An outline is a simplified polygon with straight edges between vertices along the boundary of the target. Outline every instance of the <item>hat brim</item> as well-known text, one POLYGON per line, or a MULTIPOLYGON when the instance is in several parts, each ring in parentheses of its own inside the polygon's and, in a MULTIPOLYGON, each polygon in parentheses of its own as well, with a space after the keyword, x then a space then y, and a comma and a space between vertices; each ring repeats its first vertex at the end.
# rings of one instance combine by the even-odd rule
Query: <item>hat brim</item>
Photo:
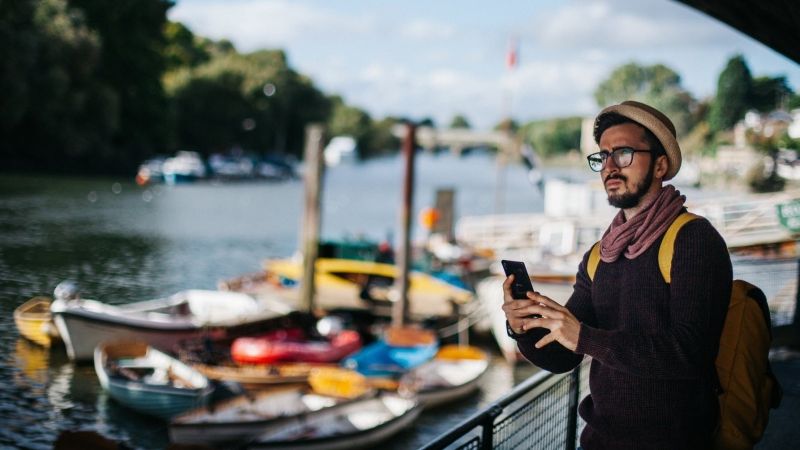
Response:
POLYGON ((678 172, 681 166, 682 160, 681 151, 676 137, 664 123, 651 113, 639 107, 627 104, 619 104, 610 106, 602 110, 597 118, 609 113, 615 113, 632 120, 651 131, 661 143, 665 150, 669 163, 668 170, 663 179, 665 181, 672 179, 678 172))

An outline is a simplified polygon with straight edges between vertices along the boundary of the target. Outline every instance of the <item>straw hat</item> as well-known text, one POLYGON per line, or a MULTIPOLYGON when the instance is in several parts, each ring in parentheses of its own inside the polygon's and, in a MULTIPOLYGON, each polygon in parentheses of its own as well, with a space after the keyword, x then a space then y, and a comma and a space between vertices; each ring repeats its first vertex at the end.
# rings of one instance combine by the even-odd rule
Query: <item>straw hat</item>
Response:
POLYGON ((676 131, 674 125, 668 117, 656 109, 646 104, 634 101, 625 101, 620 104, 607 107, 600 112, 595 120, 594 127, 596 136, 598 121, 604 114, 615 113, 632 120, 652 132, 661 143, 665 150, 669 163, 668 170, 664 177, 664 181, 672 179, 678 172, 680 168, 682 160, 681 151, 676 138, 676 131))

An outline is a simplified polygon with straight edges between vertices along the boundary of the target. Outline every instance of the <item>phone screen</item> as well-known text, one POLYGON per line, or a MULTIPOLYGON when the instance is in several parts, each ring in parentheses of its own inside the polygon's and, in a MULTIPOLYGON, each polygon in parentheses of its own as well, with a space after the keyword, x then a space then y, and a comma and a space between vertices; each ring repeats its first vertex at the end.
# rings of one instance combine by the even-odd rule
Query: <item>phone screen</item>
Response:
POLYGON ((506 276, 514 275, 514 281, 511 287, 512 297, 516 299, 523 299, 527 298, 527 292, 534 290, 529 276, 524 263, 519 261, 503 260, 501 262, 504 269, 506 276))

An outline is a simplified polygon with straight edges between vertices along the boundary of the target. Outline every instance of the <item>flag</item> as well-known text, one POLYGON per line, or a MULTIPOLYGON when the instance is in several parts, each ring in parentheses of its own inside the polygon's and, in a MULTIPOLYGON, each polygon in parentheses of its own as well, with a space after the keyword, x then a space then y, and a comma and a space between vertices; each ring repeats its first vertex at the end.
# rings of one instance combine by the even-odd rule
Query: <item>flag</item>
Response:
POLYGON ((508 69, 513 69, 517 66, 518 62, 518 43, 516 38, 512 38, 509 43, 509 46, 506 58, 506 64, 508 69))

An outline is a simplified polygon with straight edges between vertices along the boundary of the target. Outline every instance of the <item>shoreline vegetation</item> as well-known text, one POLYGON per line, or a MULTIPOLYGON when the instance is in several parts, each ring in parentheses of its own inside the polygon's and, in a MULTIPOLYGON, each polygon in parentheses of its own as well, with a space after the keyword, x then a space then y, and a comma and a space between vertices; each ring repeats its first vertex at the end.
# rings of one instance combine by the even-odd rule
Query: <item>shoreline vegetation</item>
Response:
MULTIPOLYGON (((129 175, 145 160, 158 155, 171 155, 181 149, 197 151, 202 156, 246 151, 262 156, 275 155, 301 158, 305 126, 313 122, 324 123, 328 138, 345 135, 355 138, 358 158, 362 160, 398 153, 400 141, 391 133, 394 125, 412 119, 403 117, 376 118, 335 93, 324 92, 311 78, 292 67, 284 49, 264 49, 241 54, 229 40, 214 40, 195 34, 183 24, 166 19, 173 2, 169 0, 142 0, 135 2, 98 2, 90 0, 21 0, 0 11, 0 32, 12 38, 0 44, 7 56, 8 74, 0 78, 0 89, 9 94, 1 102, 0 129, 4 129, 3 172, 129 175)), ((686 154, 715 158, 719 148, 733 142, 734 131, 748 113, 768 117, 783 112, 783 126, 769 134, 757 127, 745 128, 743 142, 766 156, 781 149, 800 150, 800 140, 787 135, 786 115, 800 106, 800 98, 783 75, 752 75, 742 55, 733 55, 719 75, 717 92, 710 98, 696 98, 681 85, 681 75, 664 64, 644 65, 633 61, 616 68, 594 90, 597 108, 631 98, 655 105, 674 120, 686 154)), ((495 129, 511 130, 551 165, 572 165, 574 149, 581 148, 582 117, 557 117, 540 120, 517 118, 499 120, 495 129)), ((414 123, 440 128, 470 128, 467 110, 441 125, 428 118, 413 118, 414 123)), ((776 188, 768 182, 761 189, 776 188)))

